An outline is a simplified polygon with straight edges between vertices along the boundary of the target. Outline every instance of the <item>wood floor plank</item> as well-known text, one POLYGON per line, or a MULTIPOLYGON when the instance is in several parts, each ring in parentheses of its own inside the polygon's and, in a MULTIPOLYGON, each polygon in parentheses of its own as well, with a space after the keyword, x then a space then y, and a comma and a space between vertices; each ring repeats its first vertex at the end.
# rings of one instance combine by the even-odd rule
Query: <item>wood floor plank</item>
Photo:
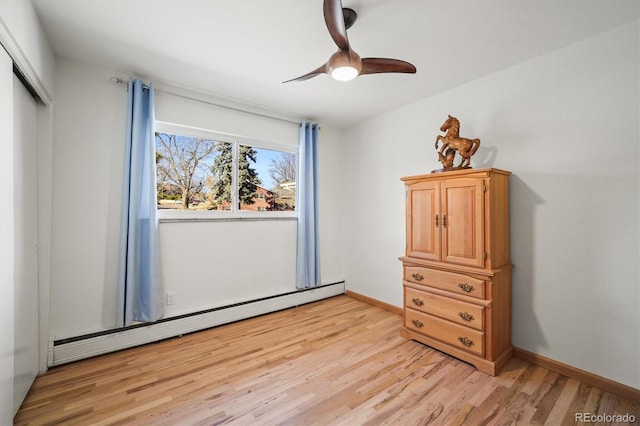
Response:
POLYGON ((570 405, 575 398, 581 383, 573 379, 568 379, 556 401, 550 413, 545 422, 547 424, 562 424, 565 419, 565 415, 571 414, 567 412, 570 405))
POLYGON ((512 359, 497 377, 488 376, 469 365, 419 343, 402 338, 399 333, 403 317, 347 296, 339 296, 295 308, 54 368, 37 378, 14 420, 16 425, 218 425, 404 425, 439 424, 462 425, 493 424, 573 424, 576 412, 599 414, 629 413, 640 419, 640 404, 517 359, 512 359))

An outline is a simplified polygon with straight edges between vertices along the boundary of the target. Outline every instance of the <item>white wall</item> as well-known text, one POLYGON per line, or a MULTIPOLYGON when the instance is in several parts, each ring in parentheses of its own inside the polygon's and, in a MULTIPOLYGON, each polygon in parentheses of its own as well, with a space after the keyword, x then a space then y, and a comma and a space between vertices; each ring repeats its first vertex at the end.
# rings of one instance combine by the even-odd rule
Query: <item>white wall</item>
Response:
POLYGON ((319 220, 321 259, 320 257, 322 279, 323 283, 331 283, 345 280, 345 263, 349 261, 346 257, 347 253, 343 245, 343 233, 347 231, 344 225, 347 214, 344 208, 345 197, 351 196, 351 186, 344 181, 343 147, 342 131, 327 125, 321 125, 319 137, 318 162, 319 220))
MULTIPOLYGON (((111 76, 127 76, 123 73, 58 58, 56 72, 56 107, 54 119, 54 140, 51 291, 51 334, 56 340, 115 327, 117 270, 126 94, 126 87, 109 81, 111 76)), ((175 305, 165 306, 165 318, 295 290, 296 220, 273 220, 269 221, 216 221, 200 223, 160 222, 162 273, 165 291, 175 293, 175 305)), ((156 93, 156 118, 162 121, 234 134, 265 141, 297 146, 298 124, 230 110, 210 105, 208 97, 201 95, 202 102, 166 93, 169 87, 159 84, 156 93)), ((342 260, 333 231, 338 224, 332 209, 322 209, 321 225, 326 216, 326 228, 332 235, 323 244, 323 283, 343 281, 342 260)), ((332 156, 339 145, 339 132, 330 128, 322 129, 320 153, 323 157, 332 156)), ((331 188, 336 175, 330 166, 320 171, 321 186, 330 191, 320 197, 330 201, 336 197, 331 188)))
POLYGON ((461 119, 461 136, 481 138, 483 144, 473 159, 474 168, 493 166, 511 171, 511 256, 515 267, 513 277, 513 342, 516 346, 640 389, 640 315, 637 308, 639 297, 639 173, 638 113, 639 75, 638 22, 633 23, 380 116, 344 131, 345 180, 350 189, 344 210, 349 213, 343 240, 349 259, 346 263, 347 288, 401 307, 402 303, 401 266, 397 258, 404 253, 404 190, 399 178, 440 168, 434 148, 435 136, 448 113, 461 119))
POLYGON ((126 88, 111 82, 112 72, 79 65, 59 58, 56 62, 56 103, 54 113, 52 185, 51 284, 51 337, 60 338, 115 327, 117 269, 122 175, 124 154, 123 145, 125 126, 126 88))

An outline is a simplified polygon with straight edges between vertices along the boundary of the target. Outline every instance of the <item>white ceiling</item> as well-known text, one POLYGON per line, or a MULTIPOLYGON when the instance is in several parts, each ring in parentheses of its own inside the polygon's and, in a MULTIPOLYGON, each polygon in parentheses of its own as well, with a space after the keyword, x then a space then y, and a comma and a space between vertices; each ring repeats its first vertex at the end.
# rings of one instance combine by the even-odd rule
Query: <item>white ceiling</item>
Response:
POLYGON ((327 32, 322 13, 322 0, 33 0, 53 49, 57 55, 132 73, 140 77, 177 85, 298 117, 302 117, 341 127, 357 123, 375 115, 424 98, 638 19, 640 8, 636 0, 343 0, 343 6, 357 10, 358 20, 348 33, 352 47, 363 57, 390 57, 409 61, 417 67, 417 74, 387 74, 362 76, 351 82, 340 83, 325 74, 304 82, 281 83, 319 67, 337 49, 327 32))

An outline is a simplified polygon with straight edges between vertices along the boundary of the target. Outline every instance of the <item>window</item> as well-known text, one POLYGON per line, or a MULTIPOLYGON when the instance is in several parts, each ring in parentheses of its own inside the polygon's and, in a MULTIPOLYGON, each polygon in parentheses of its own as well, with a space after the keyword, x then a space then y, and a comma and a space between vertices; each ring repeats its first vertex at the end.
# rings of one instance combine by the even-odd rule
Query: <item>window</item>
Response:
POLYGON ((160 219, 202 219, 220 217, 249 216, 269 217, 278 216, 293 217, 295 213, 295 185, 297 161, 296 147, 256 141, 224 134, 162 123, 158 123, 155 138, 158 207, 160 219))

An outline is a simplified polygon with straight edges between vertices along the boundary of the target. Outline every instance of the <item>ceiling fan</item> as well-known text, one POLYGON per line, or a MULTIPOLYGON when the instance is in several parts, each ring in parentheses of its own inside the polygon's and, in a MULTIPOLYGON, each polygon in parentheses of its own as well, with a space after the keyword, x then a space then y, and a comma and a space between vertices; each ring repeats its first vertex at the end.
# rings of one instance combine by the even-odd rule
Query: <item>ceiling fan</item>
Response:
POLYGON ((307 80, 321 74, 329 74, 335 79, 341 81, 351 80, 360 75, 380 73, 416 73, 416 67, 408 62, 396 59, 382 58, 361 58, 351 47, 347 35, 347 29, 351 27, 357 18, 356 12, 349 8, 343 8, 341 0, 324 0, 323 8, 325 22, 331 36, 339 50, 332 55, 327 62, 314 70, 299 77, 283 82, 300 81, 307 80))

